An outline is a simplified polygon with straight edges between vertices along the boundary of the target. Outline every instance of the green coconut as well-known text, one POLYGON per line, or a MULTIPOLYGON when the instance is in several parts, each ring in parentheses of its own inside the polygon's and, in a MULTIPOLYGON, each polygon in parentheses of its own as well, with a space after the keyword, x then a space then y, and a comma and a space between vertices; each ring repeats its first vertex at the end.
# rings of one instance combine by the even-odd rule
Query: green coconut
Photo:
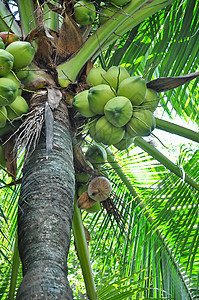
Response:
POLYGON ((89 117, 91 117, 97 115, 91 109, 89 105, 88 98, 88 90, 86 90, 79 93, 74 97, 74 101, 73 104, 74 106, 82 116, 89 117))
POLYGON ((5 106, 1 106, 0 109, 0 128, 4 128, 6 124, 7 118, 7 110, 5 106))
POLYGON ((92 24, 95 20, 96 16, 96 9, 94 4, 88 1, 86 1, 82 0, 75 3, 74 8, 74 15, 76 22, 80 24, 81 25, 88 25, 92 24))
POLYGON ((111 124, 106 118, 107 117, 103 116, 96 122, 95 130, 97 139, 104 144, 108 145, 112 145, 119 142, 123 137, 124 135, 124 128, 122 127, 116 127, 111 124))
POLYGON ((4 146, 0 144, 0 169, 7 167, 6 166, 5 151, 4 146))
POLYGON ((123 126, 130 121, 131 117, 132 117, 133 109, 132 105, 129 99, 125 97, 121 96, 117 96, 108 101, 104 108, 105 117, 106 117, 109 122, 113 125, 117 127, 121 127, 123 126))
POLYGON ((118 88, 121 82, 125 79, 126 79, 130 77, 130 75, 127 70, 123 67, 119 66, 111 66, 113 67, 109 68, 104 76, 104 79, 105 83, 109 85, 117 91, 118 88))
POLYGON ((21 69, 29 65, 32 61, 34 57, 35 51, 34 49, 29 42, 21 41, 15 41, 6 47, 6 50, 14 56, 14 64, 13 68, 16 69, 21 69))
POLYGON ((86 152, 86 157, 94 166, 97 165, 105 163, 105 162, 107 159, 107 154, 105 149, 102 146, 95 144, 93 145, 91 145, 86 152))
POLYGON ((27 103, 25 99, 22 97, 18 95, 14 101, 8 106, 7 107, 7 113, 9 120, 12 120, 18 117, 19 117, 24 114, 27 113, 29 108, 27 103))
POLYGON ((109 86, 105 84, 100 84, 89 89, 88 98, 88 100, 91 110, 97 114, 102 115, 104 114, 104 107, 107 102, 112 98, 115 97, 116 92, 115 91, 114 89, 109 86))
POLYGON ((160 98, 159 98, 158 94, 155 90, 147 88, 146 90, 146 94, 144 102, 142 103, 142 107, 144 107, 146 109, 151 110, 149 111, 154 112, 156 109, 159 103, 160 98))
POLYGON ((141 136, 147 136, 151 134, 151 133, 154 129, 156 125, 155 123, 155 119, 152 112, 149 110, 140 110, 142 109, 139 110, 134 112, 133 115, 133 116, 129 122, 126 126, 127 133, 132 137, 141 136))
POLYGON ((0 75, 1 77, 5 76, 10 72, 13 67, 14 62, 14 58, 13 55, 6 51, 7 50, 0 49, 0 75))
POLYGON ((18 94, 18 88, 16 83, 12 80, 8 78, 2 78, 4 77, 0 78, 0 106, 3 106, 11 104, 16 98, 18 94))
POLYGON ((144 79, 143 79, 139 76, 135 76, 123 80, 120 84, 118 88, 118 96, 123 96, 128 98, 131 102, 133 106, 137 106, 143 103, 145 99, 146 93, 146 83, 144 79))
POLYGON ((92 68, 89 72, 88 77, 87 75, 86 81, 87 83, 93 86, 96 86, 104 83, 104 79, 103 78, 106 73, 106 72, 103 68, 99 67, 95 68, 92 68))

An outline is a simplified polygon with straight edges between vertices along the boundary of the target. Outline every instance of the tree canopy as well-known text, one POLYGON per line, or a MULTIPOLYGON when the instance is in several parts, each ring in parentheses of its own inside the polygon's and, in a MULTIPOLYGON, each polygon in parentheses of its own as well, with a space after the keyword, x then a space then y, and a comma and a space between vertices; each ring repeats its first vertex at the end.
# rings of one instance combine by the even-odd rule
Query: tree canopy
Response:
MULTIPOLYGON (((96 286, 98 299, 196 299, 198 295, 199 234, 198 217, 199 184, 198 111, 199 104, 198 93, 198 69, 199 56, 197 44, 198 38, 198 2, 186 0, 167 1, 155 0, 148 5, 147 1, 138 1, 146 6, 146 10, 136 10, 135 16, 125 19, 125 7, 120 13, 118 27, 111 19, 100 27, 97 19, 89 28, 89 32, 76 54, 60 60, 56 69, 60 79, 57 84, 66 90, 71 79, 74 84, 82 83, 88 73, 85 66, 89 69, 89 64, 107 69, 113 66, 124 66, 131 76, 142 76, 150 87, 158 91, 160 98, 159 104, 154 114, 156 121, 156 128, 148 138, 137 137, 129 148, 121 151, 112 146, 106 146, 107 159, 100 172, 107 172, 113 191, 108 201, 99 212, 92 214, 84 211, 80 214, 79 209, 75 210, 75 216, 83 220, 89 250, 94 282, 96 286)), ((24 158, 24 148, 19 153, 17 161, 17 171, 15 180, 8 176, 6 170, 1 169, 0 200, 0 255, 1 259, 0 272, 0 294, 2 299, 12 299, 22 279, 22 271, 17 246, 17 213, 24 158)), ((37 18, 43 16, 46 26, 46 35, 49 27, 53 32, 62 30, 63 18, 61 9, 66 1, 38 1, 38 11, 35 12, 34 1, 0 1, 0 31, 11 31, 27 41, 33 33, 35 40, 40 41, 33 28, 38 28, 37 18)), ((79 262, 74 244, 78 247, 73 222, 73 232, 68 260, 68 277, 72 287, 75 299, 81 299, 86 293, 84 282, 86 275, 82 267, 81 256, 79 262)), ((90 145, 95 143, 88 133, 88 124, 84 127, 85 119, 77 129, 77 139, 84 155, 90 145)), ((95 2, 98 9, 100 0, 95 2)), ((43 54, 41 46, 39 55, 43 54)), ((46 57, 44 51, 44 66, 46 57)))

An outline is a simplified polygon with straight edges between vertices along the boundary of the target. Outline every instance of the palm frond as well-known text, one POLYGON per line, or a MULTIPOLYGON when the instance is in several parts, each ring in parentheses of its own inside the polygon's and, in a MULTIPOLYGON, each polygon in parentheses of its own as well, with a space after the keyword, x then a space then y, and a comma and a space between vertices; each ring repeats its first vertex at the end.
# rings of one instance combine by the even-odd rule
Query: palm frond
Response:
MULTIPOLYGON (((173 76, 185 75, 196 71, 199 61, 199 54, 197 45, 198 35, 198 1, 188 1, 178 0, 168 7, 149 18, 139 26, 138 26, 111 45, 104 55, 104 61, 109 67, 113 65, 124 65, 132 75, 141 75, 148 81, 155 78, 173 76)), ((198 125, 198 91, 196 87, 198 83, 198 78, 190 83, 165 93, 161 97, 161 104, 170 118, 174 118, 176 114, 187 121, 195 121, 198 125)))
MULTIPOLYGON (((0 291, 1 299, 7 299, 7 295, 11 295, 16 293, 16 287, 18 288, 19 284, 22 279, 22 273, 21 266, 19 273, 18 270, 19 265, 13 255, 16 251, 14 246, 15 244, 17 228, 18 199, 20 191, 20 184, 13 185, 12 179, 3 171, 1 171, 0 194, 0 205, 2 209, 3 217, 4 218, 0 218, 1 229, 0 236, 0 245, 1 251, 0 255, 2 263, 0 266, 0 282, 1 280, 0 291), (13 278, 12 281, 13 286, 11 283, 11 278, 13 278), (15 278, 12 277, 15 276, 15 278)), ((23 157, 20 157, 18 161, 18 167, 17 178, 20 178, 22 169, 23 157)))

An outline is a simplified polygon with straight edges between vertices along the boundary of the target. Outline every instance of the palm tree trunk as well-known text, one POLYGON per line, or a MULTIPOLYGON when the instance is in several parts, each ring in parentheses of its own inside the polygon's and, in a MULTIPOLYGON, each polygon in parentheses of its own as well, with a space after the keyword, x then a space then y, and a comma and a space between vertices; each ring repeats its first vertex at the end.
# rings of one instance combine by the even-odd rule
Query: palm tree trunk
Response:
POLYGON ((69 249, 73 214, 74 186, 75 188, 73 160, 72 142, 67 114, 66 106, 62 101, 54 114, 54 140, 52 152, 47 160, 46 157, 46 146, 45 135, 43 131, 40 140, 36 149, 27 161, 24 167, 19 204, 18 221, 19 252, 22 263, 23 273, 24 277, 17 293, 17 299, 49 299, 72 299, 72 293, 67 280, 67 257, 69 249))

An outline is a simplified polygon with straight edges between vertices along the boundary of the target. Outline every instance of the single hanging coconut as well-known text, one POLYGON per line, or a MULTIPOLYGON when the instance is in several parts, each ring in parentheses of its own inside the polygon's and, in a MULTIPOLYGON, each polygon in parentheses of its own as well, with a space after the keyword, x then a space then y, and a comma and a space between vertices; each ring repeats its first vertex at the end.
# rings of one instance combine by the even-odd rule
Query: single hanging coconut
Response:
POLYGON ((156 126, 155 119, 152 112, 148 110, 140 110, 142 109, 139 110, 134 112, 133 115, 133 116, 129 122, 126 126, 127 133, 132 137, 141 136, 147 136, 151 134, 155 127, 156 126))
POLYGON ((13 68, 16 69, 20 69, 25 67, 29 65, 32 61, 34 57, 35 51, 34 49, 29 42, 21 41, 16 41, 7 46, 6 50, 14 56, 14 64, 13 68))
POLYGON ((104 107, 107 102, 112 98, 115 97, 116 93, 114 89, 109 86, 105 84, 100 84, 89 89, 88 98, 88 100, 91 110, 97 114, 102 115, 104 114, 104 107))
POLYGON ((143 79, 139 76, 136 76, 128 78, 124 80, 123 80, 119 86, 118 91, 118 96, 123 96, 128 98, 131 102, 133 106, 138 106, 143 103, 146 95, 146 83, 144 79, 143 79))
POLYGON ((76 22, 80 24, 81 25, 88 25, 92 24, 95 20, 96 16, 96 9, 94 4, 89 1, 82 0, 75 3, 74 8, 74 15, 76 22))
POLYGON ((106 151, 102 146, 95 144, 96 145, 91 145, 86 152, 85 156, 94 166, 97 165, 104 164, 107 159, 107 155, 106 151))
POLYGON ((105 117, 106 117, 109 122, 113 125, 117 127, 122 127, 127 123, 128 123, 132 116, 133 110, 132 104, 128 98, 121 96, 117 96, 108 101, 104 108, 105 117))
POLYGON ((104 83, 104 78, 103 78, 106 73, 106 72, 103 68, 99 67, 95 68, 92 68, 89 72, 88 77, 87 75, 86 81, 87 83, 93 86, 96 86, 104 83))
POLYGON ((74 106, 78 111, 81 115, 88 118, 97 115, 91 109, 89 105, 88 98, 88 89, 77 94, 74 98, 73 104, 74 106))
POLYGON ((88 196, 92 199, 96 201, 101 201, 99 202, 106 200, 110 195, 112 191, 112 187, 110 182, 107 178, 103 177, 95 177, 90 183, 88 187, 88 196))
POLYGON ((98 141, 102 142, 104 144, 108 145, 112 145, 119 142, 123 137, 125 132, 123 127, 116 127, 109 122, 104 115, 96 122, 95 128, 96 136, 98 141))
POLYGON ((14 58, 13 55, 6 51, 7 50, 0 49, 0 77, 6 76, 11 70, 13 67, 14 62, 14 58))
POLYGON ((8 78, 2 78, 4 77, 0 78, 0 106, 3 106, 11 104, 16 98, 18 94, 18 88, 16 83, 10 79, 8 78))
POLYGON ((119 66, 111 66, 113 67, 109 68, 104 76, 104 79, 105 83, 109 85, 117 91, 118 88, 121 82, 125 79, 126 79, 130 77, 130 75, 127 70, 123 67, 119 66))

